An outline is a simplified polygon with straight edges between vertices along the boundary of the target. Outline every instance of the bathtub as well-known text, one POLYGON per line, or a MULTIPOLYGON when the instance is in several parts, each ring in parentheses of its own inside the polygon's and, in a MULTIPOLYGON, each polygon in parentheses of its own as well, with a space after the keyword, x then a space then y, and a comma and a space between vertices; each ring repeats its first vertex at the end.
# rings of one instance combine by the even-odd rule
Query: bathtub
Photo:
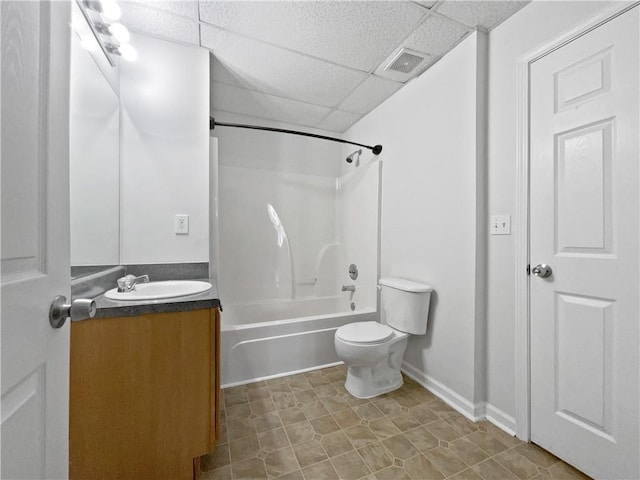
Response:
POLYGON ((221 337, 221 383, 224 388, 330 366, 340 363, 334 347, 334 333, 341 326, 353 322, 377 320, 376 308, 361 308, 351 312, 348 302, 342 297, 312 298, 225 306, 222 316, 221 337))

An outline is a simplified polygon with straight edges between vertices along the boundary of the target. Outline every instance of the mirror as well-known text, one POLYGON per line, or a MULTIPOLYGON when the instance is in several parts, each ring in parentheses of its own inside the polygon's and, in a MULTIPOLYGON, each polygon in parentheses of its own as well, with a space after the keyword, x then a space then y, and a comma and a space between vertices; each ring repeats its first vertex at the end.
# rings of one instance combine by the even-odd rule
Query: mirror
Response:
POLYGON ((70 95, 70 201, 71 266, 115 265, 119 264, 119 196, 120 104, 118 95, 100 69, 89 49, 85 48, 89 43, 72 31, 71 50, 70 95))

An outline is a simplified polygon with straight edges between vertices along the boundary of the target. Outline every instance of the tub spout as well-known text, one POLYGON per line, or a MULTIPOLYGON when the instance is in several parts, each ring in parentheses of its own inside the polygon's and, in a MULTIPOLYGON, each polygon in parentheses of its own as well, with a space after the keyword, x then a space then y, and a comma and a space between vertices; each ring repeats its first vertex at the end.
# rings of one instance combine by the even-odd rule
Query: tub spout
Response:
POLYGON ((343 293, 345 291, 355 292, 356 288, 355 285, 343 285, 342 288, 343 293))

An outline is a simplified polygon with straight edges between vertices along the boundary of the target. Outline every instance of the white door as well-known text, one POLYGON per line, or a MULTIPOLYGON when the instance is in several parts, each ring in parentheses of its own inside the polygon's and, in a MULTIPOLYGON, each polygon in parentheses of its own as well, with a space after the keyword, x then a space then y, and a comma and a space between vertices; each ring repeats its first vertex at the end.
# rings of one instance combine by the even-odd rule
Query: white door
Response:
POLYGON ((535 442, 593 477, 605 479, 639 479, 639 293, 639 109, 639 8, 634 8, 533 63, 531 69, 530 259, 532 269, 538 264, 549 264, 553 273, 547 278, 531 276, 531 438, 535 442))
POLYGON ((69 297, 69 188, 68 155, 69 45, 70 2, 1 1, 0 5, 1 71, 0 95, 1 209, 1 457, 0 474, 3 479, 26 478, 68 478, 69 321, 57 331, 49 325, 48 313, 52 301, 57 294, 69 297))

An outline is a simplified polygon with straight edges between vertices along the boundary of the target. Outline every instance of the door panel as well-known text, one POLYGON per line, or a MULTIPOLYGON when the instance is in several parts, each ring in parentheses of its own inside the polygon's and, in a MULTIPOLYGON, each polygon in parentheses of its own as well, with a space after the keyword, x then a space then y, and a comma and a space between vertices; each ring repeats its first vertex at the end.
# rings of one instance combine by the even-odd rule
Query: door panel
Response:
POLYGON ((0 477, 5 478, 66 478, 68 473, 69 326, 56 330, 49 325, 48 315, 50 304, 56 295, 69 295, 69 182, 68 177, 69 2, 45 2, 1 1, 0 6, 1 69, 0 98, 1 113, 0 125, 2 237, 1 242, 1 420, 2 424, 0 477))
POLYGON ((531 129, 530 216, 531 264, 549 264, 553 270, 552 277, 531 279, 531 439, 595 478, 638 478, 639 423, 638 402, 639 357, 638 353, 639 235, 638 105, 639 101, 638 46, 639 8, 634 8, 533 63, 531 67, 531 129))

